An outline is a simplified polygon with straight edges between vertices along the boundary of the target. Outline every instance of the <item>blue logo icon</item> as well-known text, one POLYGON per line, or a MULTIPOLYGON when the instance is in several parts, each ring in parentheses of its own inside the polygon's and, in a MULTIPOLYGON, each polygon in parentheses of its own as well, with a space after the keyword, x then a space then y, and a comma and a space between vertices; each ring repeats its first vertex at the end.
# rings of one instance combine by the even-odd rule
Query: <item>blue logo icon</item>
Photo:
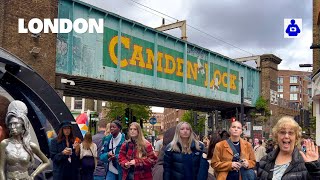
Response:
POLYGON ((301 33, 302 29, 302 19, 284 19, 284 30, 285 30, 284 34, 284 38, 297 38, 299 37, 299 33, 301 33))

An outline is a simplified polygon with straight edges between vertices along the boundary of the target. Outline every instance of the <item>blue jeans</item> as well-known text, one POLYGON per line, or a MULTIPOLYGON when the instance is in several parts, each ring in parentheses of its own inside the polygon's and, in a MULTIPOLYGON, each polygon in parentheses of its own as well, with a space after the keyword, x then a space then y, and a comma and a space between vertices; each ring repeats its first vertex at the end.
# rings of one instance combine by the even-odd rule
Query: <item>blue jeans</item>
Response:
POLYGON ((106 180, 117 180, 118 178, 118 174, 115 174, 110 171, 108 171, 106 176, 106 180))
POLYGON ((105 176, 94 176, 94 180, 105 180, 105 176))

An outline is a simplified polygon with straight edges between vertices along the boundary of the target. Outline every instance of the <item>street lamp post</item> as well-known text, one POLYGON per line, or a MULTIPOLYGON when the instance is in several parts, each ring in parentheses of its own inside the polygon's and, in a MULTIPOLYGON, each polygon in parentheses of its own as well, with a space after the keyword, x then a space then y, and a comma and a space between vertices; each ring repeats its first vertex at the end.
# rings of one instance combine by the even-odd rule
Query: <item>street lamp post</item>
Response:
POLYGON ((241 77, 241 85, 242 83, 241 92, 241 105, 240 109, 241 107, 241 111, 240 118, 242 126, 244 123, 244 94, 243 81, 243 77, 241 77))

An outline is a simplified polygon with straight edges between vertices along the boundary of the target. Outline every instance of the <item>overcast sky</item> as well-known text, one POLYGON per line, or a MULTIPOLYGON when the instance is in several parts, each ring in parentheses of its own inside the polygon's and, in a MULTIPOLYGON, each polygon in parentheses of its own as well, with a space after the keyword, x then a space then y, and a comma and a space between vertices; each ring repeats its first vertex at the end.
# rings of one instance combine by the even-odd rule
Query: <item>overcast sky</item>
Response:
MULTIPOLYGON (((312 43, 312 0, 265 0, 261 1, 253 0, 225 0, 221 1, 217 0, 116 0, 81 0, 83 1, 132 20, 154 28, 160 26, 163 18, 166 18, 166 23, 176 21, 138 4, 139 3, 179 20, 186 20, 188 25, 187 30, 188 41, 196 44, 231 58, 235 58, 272 53, 283 59, 278 69, 303 70, 311 70, 304 68, 299 68, 299 64, 312 63, 312 51, 310 47, 312 43), (302 27, 302 31, 298 39, 284 39, 284 18, 301 18, 303 23, 302 27), (250 54, 213 38, 215 37, 244 50, 250 52, 250 54), (213 36, 209 36, 194 29, 192 27, 196 28, 213 36)), ((178 37, 180 36, 180 30, 173 30, 168 32, 178 37)))

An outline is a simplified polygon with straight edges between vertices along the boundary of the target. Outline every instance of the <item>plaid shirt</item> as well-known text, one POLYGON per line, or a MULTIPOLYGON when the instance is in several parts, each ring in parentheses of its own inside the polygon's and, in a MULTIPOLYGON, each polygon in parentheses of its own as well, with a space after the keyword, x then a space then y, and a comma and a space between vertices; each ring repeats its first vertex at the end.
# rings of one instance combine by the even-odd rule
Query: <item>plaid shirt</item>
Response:
POLYGON ((119 163, 123 169, 123 173, 122 180, 124 180, 127 178, 128 172, 129 169, 125 168, 125 163, 126 163, 133 159, 135 160, 134 173, 134 180, 152 180, 152 168, 156 162, 157 158, 154 153, 152 145, 150 143, 146 141, 146 146, 145 148, 147 153, 146 157, 138 158, 137 156, 137 152, 136 145, 129 140, 122 144, 119 155, 119 163))

